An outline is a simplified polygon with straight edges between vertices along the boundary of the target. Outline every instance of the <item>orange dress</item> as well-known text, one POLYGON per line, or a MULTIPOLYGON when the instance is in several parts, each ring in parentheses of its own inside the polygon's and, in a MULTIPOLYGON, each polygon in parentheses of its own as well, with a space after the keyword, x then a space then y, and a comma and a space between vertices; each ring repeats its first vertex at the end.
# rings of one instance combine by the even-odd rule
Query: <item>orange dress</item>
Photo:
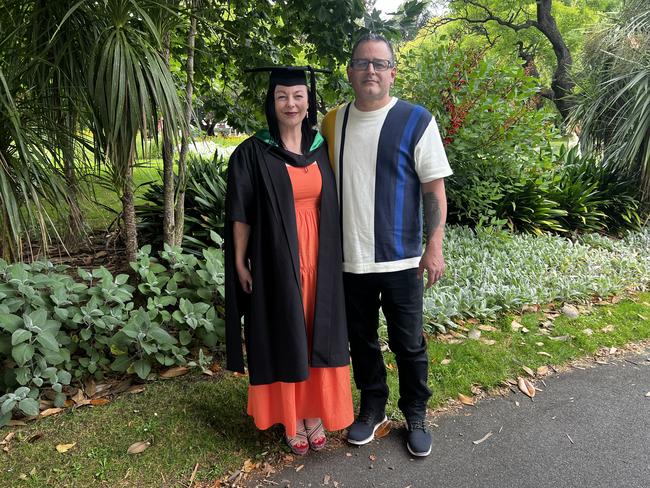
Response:
MULTIPOLYGON (((284 424, 287 435, 296 436, 296 420, 308 418, 321 418, 325 428, 330 431, 340 430, 350 425, 354 421, 350 381, 349 366, 327 368, 309 368, 309 377, 304 381, 295 383, 277 382, 266 385, 250 385, 248 391, 248 414, 252 416, 257 428, 264 430, 277 423, 284 424)), ((322 182, 321 176, 317 163, 304 167, 286 166, 292 183, 295 204, 303 304, 309 350, 311 351, 311 343, 316 293, 318 252, 319 246, 319 213, 322 182)))

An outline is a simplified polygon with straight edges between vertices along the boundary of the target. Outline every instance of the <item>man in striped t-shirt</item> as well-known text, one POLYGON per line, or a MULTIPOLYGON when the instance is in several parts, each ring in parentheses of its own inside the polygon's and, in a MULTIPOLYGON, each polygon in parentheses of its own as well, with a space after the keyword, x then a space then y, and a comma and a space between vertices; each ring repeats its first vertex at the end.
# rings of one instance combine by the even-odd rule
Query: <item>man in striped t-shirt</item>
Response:
POLYGON ((381 36, 369 34, 357 41, 347 71, 356 99, 328 113, 323 121, 322 130, 328 142, 339 193, 343 242, 343 263, 347 321, 355 382, 361 393, 360 412, 348 434, 349 443, 360 445, 370 442, 378 428, 386 421, 385 408, 388 396, 384 363, 378 340, 378 315, 380 307, 386 318, 390 348, 396 356, 400 386, 399 406, 407 421, 407 449, 415 456, 427 456, 431 449, 431 437, 425 425, 426 405, 431 393, 427 385, 428 361, 422 328, 423 276, 426 269, 428 288, 442 276, 445 267, 442 249, 446 211, 444 178, 452 173, 447 160, 435 120, 427 110, 390 96, 390 90, 396 75, 394 55, 391 44, 381 36), (422 213, 424 217, 426 247, 422 254, 422 213))

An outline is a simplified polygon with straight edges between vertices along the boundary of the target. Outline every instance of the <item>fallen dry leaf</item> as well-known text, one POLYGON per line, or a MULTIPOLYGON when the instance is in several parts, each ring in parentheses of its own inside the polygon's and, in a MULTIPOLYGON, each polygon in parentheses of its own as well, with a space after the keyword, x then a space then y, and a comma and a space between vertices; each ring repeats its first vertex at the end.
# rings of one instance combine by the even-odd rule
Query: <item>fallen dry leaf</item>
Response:
POLYGON ((552 355, 544 351, 538 351, 537 354, 540 355, 548 357, 552 357, 552 355))
POLYGON ((589 328, 586 328, 582 330, 583 333, 588 336, 592 336, 593 334, 593 330, 589 328))
POLYGON ((304 464, 299 466, 294 470, 297 472, 298 472, 304 468, 304 464))
POLYGON ((558 342, 566 342, 570 340, 571 338, 571 337, 567 335, 563 335, 561 336, 550 336, 549 339, 558 342))
POLYGON ((536 342, 535 345, 539 347, 543 347, 544 345, 544 343, 542 342, 536 342))
POLYGON ((42 417, 47 417, 58 414, 64 410, 64 408, 50 408, 41 412, 40 415, 42 417))
POLYGON ((126 390, 126 393, 130 393, 135 394, 145 391, 146 387, 143 385, 133 385, 126 390))
POLYGON ((482 388, 478 385, 472 385, 471 388, 471 392, 475 395, 479 395, 483 393, 483 392, 482 388))
POLYGON ((76 442, 72 443, 66 444, 59 444, 56 446, 56 450, 60 453, 64 453, 68 451, 73 448, 76 444, 76 442))
POLYGON ((537 375, 542 376, 544 376, 548 374, 549 373, 549 369, 548 366, 543 365, 539 367, 538 367, 536 371, 537 375))
POLYGON ((255 463, 250 459, 246 459, 243 464, 242 468, 240 469, 245 473, 250 473, 258 465, 255 463))
POLYGON ((88 397, 91 398, 97 393, 97 386, 95 381, 94 378, 90 377, 85 381, 84 388, 85 392, 88 397))
POLYGON ((84 393, 80 388, 73 397, 70 397, 77 406, 81 406, 90 404, 90 399, 86 398, 84 393))
POLYGON ((92 399, 89 403, 94 406, 98 406, 103 405, 110 403, 110 400, 109 400, 105 398, 100 398, 96 399, 92 399))
POLYGON ((540 310, 540 306, 538 305, 524 305, 522 308, 522 312, 527 313, 534 313, 539 311, 540 310))
POLYGON ((523 325, 515 320, 514 319, 511 323, 511 328, 513 331, 517 331, 521 329, 523 326, 523 325))
POLYGON ((476 402, 474 398, 465 395, 461 393, 458 393, 458 398, 461 403, 465 405, 474 406, 476 402))
POLYGON ((650 391, 644 395, 647 397, 650 397, 650 391))
POLYGON ((128 448, 127 453, 130 454, 137 454, 141 453, 147 449, 152 444, 148 441, 140 441, 134 443, 128 448))
POLYGON ((441 365, 446 365, 450 363, 452 359, 446 358, 441 361, 441 365))
POLYGON ((609 354, 611 355, 615 354, 618 350, 616 347, 611 347, 609 350, 609 354))
POLYGON ((519 376, 518 381, 518 386, 520 390, 521 391, 532 399, 535 395, 535 389, 531 382, 526 379, 519 376))
MULTIPOLYGON (((39 401, 39 409, 41 410, 45 410, 52 407, 53 405, 53 401, 41 398, 39 401)), ((48 391, 47 393, 49 394, 50 392, 48 391)))
POLYGON ((637 314, 638 317, 643 321, 647 321, 648 319, 644 316, 641 314, 637 314))
POLYGON ((608 324, 608 325, 602 328, 600 332, 607 333, 613 332, 614 328, 614 325, 612 324, 608 324))
POLYGON ((1 442, 0 440, 0 445, 4 445, 10 443, 10 442, 15 436, 15 432, 9 432, 1 442))
POLYGON ((395 370, 395 367, 390 363, 386 363, 385 366, 388 370, 395 370))
POLYGON ((389 420, 385 422, 380 426, 379 426, 375 434, 375 438, 380 438, 384 437, 390 433, 392 426, 392 424, 390 420, 389 420))
POLYGON ((472 440, 473 444, 477 445, 483 442, 493 435, 493 433, 492 432, 488 432, 487 434, 480 439, 473 441, 472 440))
POLYGON ((173 367, 166 370, 158 375, 162 378, 172 378, 184 375, 189 372, 189 368, 185 366, 176 366, 178 367, 173 367))
POLYGON ((486 325, 479 325, 478 328, 479 329, 482 331, 491 332, 493 332, 497 330, 494 326, 486 325))
POLYGON ((28 424, 25 421, 21 420, 14 420, 12 419, 11 421, 10 419, 6 425, 10 427, 15 426, 24 426, 28 424))
POLYGON ((371 454, 369 457, 369 460, 374 462, 377 459, 376 456, 371 454))
POLYGON ((561 309, 562 313, 568 317, 573 319, 578 317, 580 314, 579 310, 574 306, 569 304, 565 304, 561 309))
POLYGON ((481 331, 477 329, 471 329, 468 334, 468 338, 473 340, 477 340, 479 339, 481 335, 481 331))
POLYGON ((496 342, 496 340, 491 339, 481 338, 480 341, 481 342, 489 346, 494 345, 496 342))
POLYGON ((323 481, 323 485, 329 485, 330 477, 330 475, 325 475, 323 481))
POLYGON ((522 368, 529 376, 534 377, 535 377, 535 372, 530 368, 524 365, 522 368))

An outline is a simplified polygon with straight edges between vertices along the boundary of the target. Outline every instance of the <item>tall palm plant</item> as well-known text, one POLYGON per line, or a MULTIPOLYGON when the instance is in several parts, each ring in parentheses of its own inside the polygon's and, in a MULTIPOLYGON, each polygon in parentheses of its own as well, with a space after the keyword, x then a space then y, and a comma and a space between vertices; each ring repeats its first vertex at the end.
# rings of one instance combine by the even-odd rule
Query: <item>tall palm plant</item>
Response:
POLYGON ((160 116, 175 135, 182 123, 182 110, 171 75, 160 55, 161 37, 145 6, 135 0, 105 0, 105 2, 92 2, 97 19, 103 19, 104 24, 96 45, 90 56, 88 67, 88 85, 93 115, 93 128, 98 149, 110 163, 110 174, 122 201, 123 217, 127 259, 135 260, 138 246, 134 202, 133 172, 137 134, 147 134, 150 129, 156 135, 156 125, 160 116))
POLYGON ((650 202, 650 3, 645 0, 632 0, 626 3, 616 19, 597 33, 586 47, 586 74, 583 78, 582 89, 571 121, 581 129, 581 143, 585 149, 602 153, 606 161, 625 174, 638 180, 640 195, 646 202, 650 202))
POLYGON ((54 212, 57 208, 56 202, 67 202, 63 182, 57 175, 51 156, 43 141, 36 121, 28 115, 34 112, 24 106, 26 99, 16 100, 15 94, 25 88, 20 85, 20 68, 14 64, 4 66, 9 68, 7 76, 0 65, 0 252, 4 259, 12 261, 21 260, 25 241, 31 251, 30 232, 35 229, 41 243, 46 246, 49 240, 48 225, 51 221, 45 204, 50 203, 54 212))
POLYGON ((45 0, 35 0, 26 16, 24 52, 21 57, 31 59, 25 74, 29 84, 34 86, 32 97, 37 100, 43 133, 53 157, 59 161, 60 170, 66 182, 68 196, 70 203, 66 244, 77 246, 85 232, 78 198, 82 189, 77 181, 93 169, 88 163, 85 149, 92 149, 92 145, 80 129, 88 125, 88 97, 86 83, 85 58, 80 54, 89 51, 98 36, 97 27, 87 9, 74 7, 77 0, 60 0, 56 2, 45 0))

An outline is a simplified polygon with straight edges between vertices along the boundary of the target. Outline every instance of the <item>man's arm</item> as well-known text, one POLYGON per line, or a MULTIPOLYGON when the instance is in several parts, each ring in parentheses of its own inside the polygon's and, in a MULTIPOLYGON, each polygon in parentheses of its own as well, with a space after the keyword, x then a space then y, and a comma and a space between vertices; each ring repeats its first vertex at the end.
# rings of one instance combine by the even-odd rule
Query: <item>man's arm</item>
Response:
POLYGON ((423 183, 421 187, 423 198, 424 226, 426 241, 426 245, 424 253, 420 261, 418 273, 422 278, 425 270, 427 271, 427 289, 440 279, 445 270, 445 264, 442 249, 443 245, 444 229, 447 212, 447 204, 444 181, 444 177, 427 183, 423 183))

